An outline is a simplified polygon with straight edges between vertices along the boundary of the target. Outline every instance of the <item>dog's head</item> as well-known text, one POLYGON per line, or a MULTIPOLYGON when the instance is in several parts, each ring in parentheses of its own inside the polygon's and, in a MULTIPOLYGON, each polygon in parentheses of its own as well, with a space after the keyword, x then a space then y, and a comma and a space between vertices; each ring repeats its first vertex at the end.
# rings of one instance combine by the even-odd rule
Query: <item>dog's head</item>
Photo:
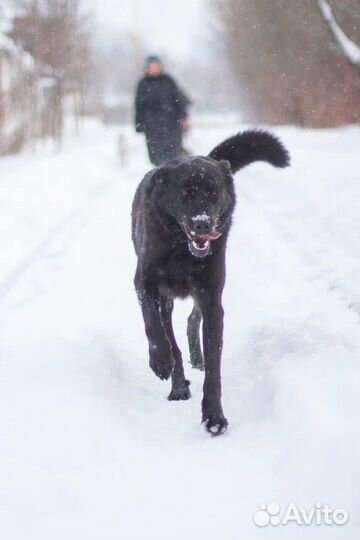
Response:
POLYGON ((208 157, 191 157, 183 160, 179 159, 152 171, 150 181, 152 202, 156 205, 159 215, 170 224, 174 225, 174 220, 181 229, 188 243, 190 252, 196 257, 206 257, 211 251, 211 244, 227 234, 230 226, 232 213, 235 205, 235 194, 232 174, 255 161, 265 161, 276 167, 282 168, 289 165, 290 158, 288 152, 279 139, 267 131, 257 130, 250 130, 235 135, 221 143, 211 151, 208 157))
POLYGON ((183 160, 179 160, 155 169, 151 178, 152 190, 152 199, 158 209, 160 215, 175 221, 182 231, 187 242, 191 254, 196 257, 206 257, 211 251, 211 243, 215 242, 227 232, 235 202, 235 196, 233 182, 230 169, 230 164, 226 161, 217 161, 208 157, 193 157, 183 160))

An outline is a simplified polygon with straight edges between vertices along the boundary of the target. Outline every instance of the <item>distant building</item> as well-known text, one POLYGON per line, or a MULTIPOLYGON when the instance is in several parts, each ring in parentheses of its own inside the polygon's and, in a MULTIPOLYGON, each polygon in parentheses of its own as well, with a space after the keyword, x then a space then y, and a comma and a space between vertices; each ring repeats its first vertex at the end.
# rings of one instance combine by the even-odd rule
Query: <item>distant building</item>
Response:
POLYGON ((0 151, 0 156, 7 154, 19 152, 27 142, 40 138, 50 137, 54 139, 59 134, 61 121, 59 114, 59 79, 55 70, 43 60, 43 52, 47 50, 44 43, 40 44, 34 37, 34 21, 28 17, 16 15, 14 11, 5 12, 0 8, 0 151))
POLYGON ((12 39, 0 31, 0 155, 17 152, 21 150, 22 147, 33 134, 34 130, 34 79, 35 63, 33 57, 14 43, 12 39))

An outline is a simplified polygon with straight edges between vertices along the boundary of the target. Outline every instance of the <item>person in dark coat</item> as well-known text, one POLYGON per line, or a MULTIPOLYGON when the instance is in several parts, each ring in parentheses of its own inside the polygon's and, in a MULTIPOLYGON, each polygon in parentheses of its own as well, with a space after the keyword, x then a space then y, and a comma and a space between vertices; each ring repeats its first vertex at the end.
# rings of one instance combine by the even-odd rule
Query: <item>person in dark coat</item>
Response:
POLYGON ((187 118, 187 107, 189 100, 177 86, 172 77, 164 73, 161 61, 158 56, 152 55, 146 59, 146 75, 138 82, 135 105, 135 127, 137 132, 145 134, 150 161, 157 166, 182 155, 182 132, 189 130, 189 122, 187 118))

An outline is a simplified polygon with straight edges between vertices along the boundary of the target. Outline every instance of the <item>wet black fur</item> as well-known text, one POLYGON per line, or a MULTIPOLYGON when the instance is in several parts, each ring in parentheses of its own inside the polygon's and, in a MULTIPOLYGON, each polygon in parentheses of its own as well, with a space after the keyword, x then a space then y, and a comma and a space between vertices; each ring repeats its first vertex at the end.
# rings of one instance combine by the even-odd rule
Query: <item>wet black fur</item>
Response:
POLYGON ((185 378, 181 353, 175 341, 171 319, 174 298, 192 296, 194 300, 194 308, 188 320, 188 334, 191 364, 205 371, 202 406, 202 419, 208 431, 216 435, 225 431, 228 423, 223 413, 221 401, 221 358, 223 327, 223 310, 221 300, 225 279, 225 250, 236 200, 232 173, 255 161, 265 161, 276 167, 286 167, 289 163, 289 154, 280 141, 269 132, 252 130, 235 135, 223 142, 211 151, 208 157, 199 156, 175 160, 148 173, 139 185, 133 202, 132 219, 132 236, 138 260, 135 278, 135 285, 142 311, 149 345, 150 366, 160 379, 172 378, 172 388, 169 396, 170 400, 190 399, 189 381, 185 378), (216 230, 222 236, 211 241, 209 251, 197 256, 190 251, 193 228, 198 227, 199 234, 204 234, 205 230, 216 230), (201 319, 203 326, 201 349, 199 330, 201 319))

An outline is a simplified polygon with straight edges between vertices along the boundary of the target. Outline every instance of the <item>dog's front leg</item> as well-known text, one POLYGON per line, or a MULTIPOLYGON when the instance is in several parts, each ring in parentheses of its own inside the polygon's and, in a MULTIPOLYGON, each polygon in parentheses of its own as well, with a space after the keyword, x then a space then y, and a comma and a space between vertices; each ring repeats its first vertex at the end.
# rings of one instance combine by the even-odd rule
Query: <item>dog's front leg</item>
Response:
POLYGON ((226 431, 228 423, 223 413, 221 401, 221 361, 223 330, 223 311, 220 295, 216 296, 208 292, 204 292, 200 301, 200 306, 203 317, 203 346, 205 365, 205 377, 203 391, 204 391, 202 403, 202 421, 205 422, 206 428, 212 435, 218 435, 226 431))
POLYGON ((160 319, 159 302, 159 295, 157 291, 152 289, 139 288, 137 291, 145 325, 145 330, 149 345, 149 363, 151 368, 158 377, 163 380, 169 378, 174 366, 174 362, 171 351, 170 345, 160 319))

